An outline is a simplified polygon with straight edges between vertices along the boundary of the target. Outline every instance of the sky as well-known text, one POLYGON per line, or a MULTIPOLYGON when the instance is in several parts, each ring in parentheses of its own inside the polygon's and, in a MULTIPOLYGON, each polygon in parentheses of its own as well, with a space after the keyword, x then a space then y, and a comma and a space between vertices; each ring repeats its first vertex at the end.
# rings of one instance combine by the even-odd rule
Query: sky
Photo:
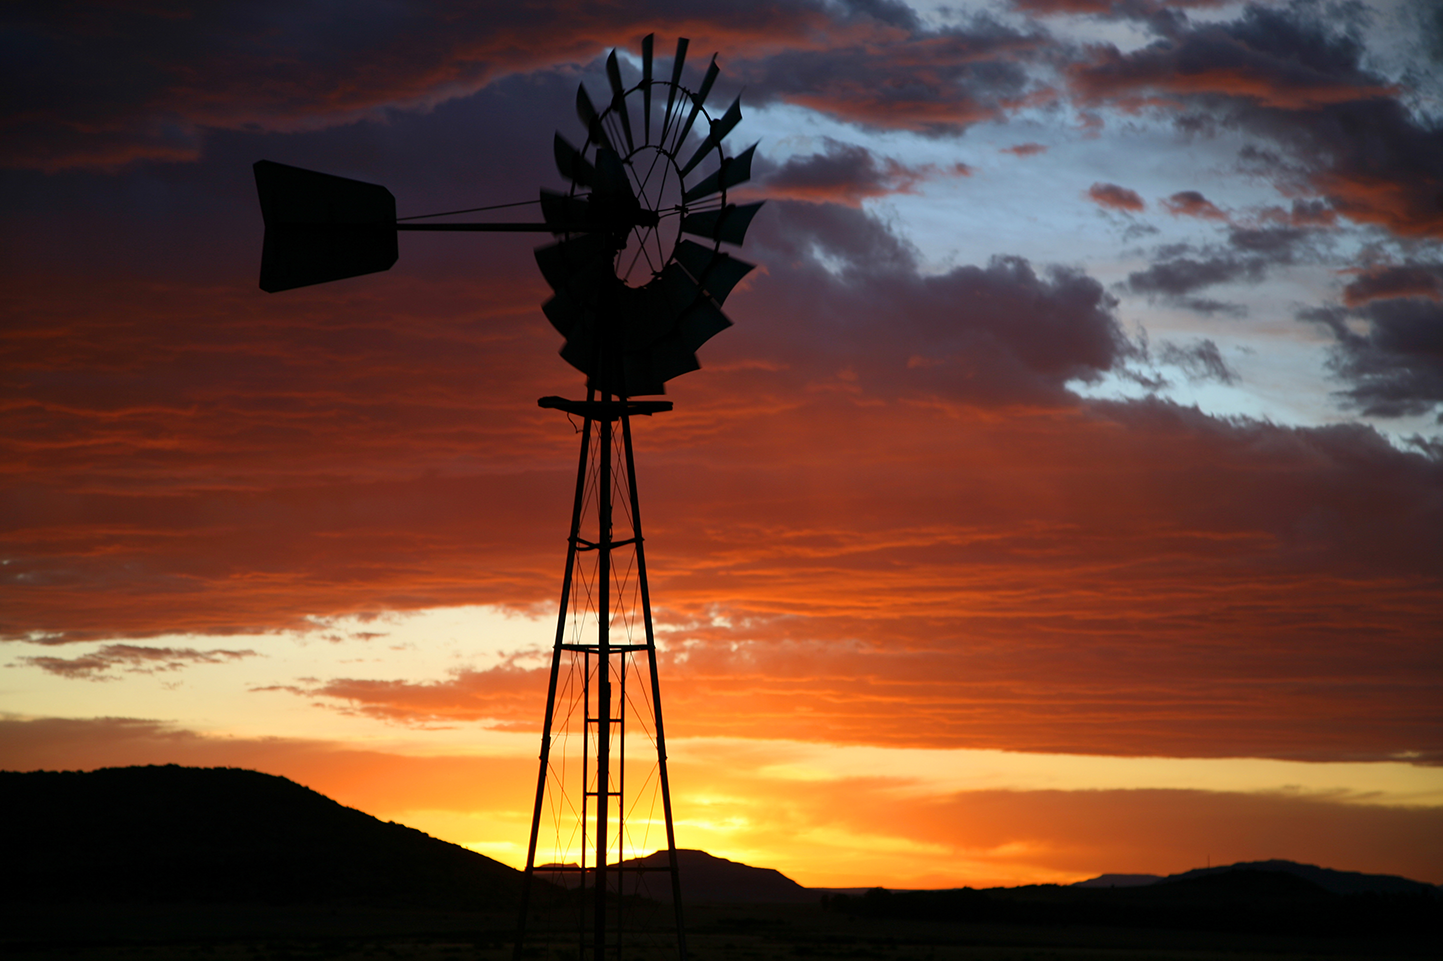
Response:
POLYGON ((601 96, 609 50, 635 83, 643 34, 655 33, 660 76, 680 35, 690 39, 689 88, 717 52, 711 112, 743 99, 729 155, 759 142, 746 197, 766 200, 738 255, 758 265, 725 302, 733 324, 700 350, 702 369, 667 384, 675 410, 634 425, 680 845, 782 871, 805 885, 919 887, 1055 882, 1273 858, 1443 882, 1443 8, 1423 0, 1235 4, 1198 0, 692 3, 182 2, 9 3, 0 15, 5 97, 0 120, 0 298, 0 768, 26 770, 169 763, 257 768, 517 866, 522 865, 578 447, 573 424, 535 398, 585 390, 539 306, 550 296, 526 235, 405 235, 391 271, 269 295, 256 286, 263 228, 250 165, 262 158, 388 186, 402 216, 523 201, 565 185, 551 158, 554 132, 579 142, 577 84, 601 96))

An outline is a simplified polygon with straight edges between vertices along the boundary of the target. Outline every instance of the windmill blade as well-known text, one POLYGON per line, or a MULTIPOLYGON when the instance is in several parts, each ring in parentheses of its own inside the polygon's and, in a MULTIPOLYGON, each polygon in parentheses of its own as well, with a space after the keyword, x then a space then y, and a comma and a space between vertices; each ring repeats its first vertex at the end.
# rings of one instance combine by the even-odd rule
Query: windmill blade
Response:
POLYGON ((754 144, 741 154, 730 158, 723 158, 717 171, 707 177, 685 192, 683 200, 689 203, 745 182, 750 179, 752 161, 757 144, 754 144))
POLYGON ((719 73, 719 68, 716 63, 714 54, 701 86, 693 98, 692 108, 685 123, 680 129, 673 141, 679 148, 689 133, 719 73))
POLYGON ((677 313, 675 334, 688 351, 693 353, 714 335, 729 327, 731 323, 711 299, 705 296, 693 281, 676 264, 670 264, 662 273, 661 288, 677 313))
POLYGON ((252 166, 265 226, 259 287, 269 293, 388 270, 396 262, 398 254, 395 198, 385 187, 261 159, 252 166))
POLYGON ((665 143, 672 120, 676 92, 680 87, 680 83, 689 43, 688 38, 680 37, 677 43, 676 53, 674 57, 671 81, 668 90, 668 98, 661 131, 659 135, 659 143, 665 143))
POLYGON ((591 302, 596 298, 608 278, 614 279, 612 268, 613 247, 602 234, 584 234, 538 248, 534 253, 536 262, 548 284, 557 292, 567 291, 581 303, 591 302))
POLYGON ((688 240, 683 240, 676 248, 675 259, 705 292, 719 305, 723 304, 726 298, 739 281, 754 269, 754 265, 688 240))
POLYGON ((680 228, 682 232, 738 245, 743 244, 745 233, 751 221, 764 202, 741 205, 728 204, 724 209, 690 214, 684 217, 680 228))
POLYGON ((621 80, 616 51, 612 50, 606 62, 606 72, 612 92, 611 108, 613 113, 620 116, 628 157, 635 149, 634 141, 629 116, 629 110, 625 101, 625 89, 621 80))
POLYGON ((557 293, 541 307, 543 312, 556 330, 569 341, 576 335, 585 315, 585 308, 567 293, 562 291, 557 293))
POLYGON ((656 386, 652 389, 636 392, 659 394, 664 392, 664 382, 701 368, 694 351, 688 350, 679 337, 674 337, 651 346, 645 353, 646 371, 656 386))
POLYGON ((589 202, 584 198, 563 194, 543 188, 540 192, 540 202, 544 219, 547 224, 564 225, 586 224, 589 219, 589 202))
POLYGON ((604 198, 630 198, 634 201, 635 195, 621 158, 616 152, 602 147, 596 154, 597 177, 593 195, 598 200, 604 198))
POLYGON ((709 151, 720 144, 725 137, 742 119, 739 95, 721 119, 712 122, 708 133, 690 159, 681 169, 680 174, 684 176, 697 166, 709 151))
POLYGON ((614 150, 607 135, 600 122, 599 115, 591 101, 584 84, 578 86, 576 106, 579 117, 587 129, 589 138, 600 146, 614 150))
POLYGON ((654 34, 649 34, 642 39, 643 78, 642 82, 644 113, 643 144, 649 144, 651 115, 651 108, 653 53, 654 34))
POLYGON ((558 131, 554 138, 554 156, 559 173, 567 180, 589 187, 595 183, 595 171, 592 165, 576 147, 572 146, 558 131))

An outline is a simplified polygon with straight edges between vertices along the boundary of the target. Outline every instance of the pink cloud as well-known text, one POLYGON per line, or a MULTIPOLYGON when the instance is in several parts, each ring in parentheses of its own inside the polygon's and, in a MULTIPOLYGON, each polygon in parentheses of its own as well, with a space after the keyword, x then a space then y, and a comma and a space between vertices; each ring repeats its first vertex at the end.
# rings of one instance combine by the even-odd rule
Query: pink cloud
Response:
POLYGON ((1139 194, 1133 190, 1113 184, 1099 182, 1092 185, 1086 193, 1089 198, 1101 206, 1125 212, 1142 212, 1145 208, 1145 204, 1139 194))

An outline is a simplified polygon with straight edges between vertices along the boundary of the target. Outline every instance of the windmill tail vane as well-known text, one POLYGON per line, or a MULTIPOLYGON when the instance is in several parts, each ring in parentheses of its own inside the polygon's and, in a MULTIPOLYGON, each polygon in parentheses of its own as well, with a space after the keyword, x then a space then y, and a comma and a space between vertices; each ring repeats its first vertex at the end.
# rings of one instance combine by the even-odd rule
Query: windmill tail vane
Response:
POLYGON ((449 214, 397 219, 395 198, 385 187, 264 160, 253 167, 265 226, 260 286, 270 293, 388 270, 397 260, 399 231, 532 232, 552 235, 534 256, 552 294, 541 310, 563 339, 560 356, 586 376, 586 399, 543 397, 538 404, 583 418, 573 508, 542 730, 540 759, 516 942, 516 957, 555 950, 592 961, 651 956, 686 959, 681 880, 674 829, 657 658, 630 419, 672 409, 670 401, 634 399, 664 393, 667 381, 700 367, 695 352, 730 323, 721 305, 754 267, 723 248, 741 245, 761 202, 735 203, 731 194, 749 180, 756 144, 729 157, 723 143, 743 118, 739 97, 716 117, 705 106, 720 73, 714 56, 695 89, 684 82, 688 40, 678 40, 668 79, 654 72, 653 36, 641 42, 640 78, 627 86, 616 50, 606 59, 607 96, 594 102, 584 82, 577 90, 576 110, 583 129, 575 142, 557 131, 551 151, 566 188, 539 192, 540 222, 419 222, 449 214))

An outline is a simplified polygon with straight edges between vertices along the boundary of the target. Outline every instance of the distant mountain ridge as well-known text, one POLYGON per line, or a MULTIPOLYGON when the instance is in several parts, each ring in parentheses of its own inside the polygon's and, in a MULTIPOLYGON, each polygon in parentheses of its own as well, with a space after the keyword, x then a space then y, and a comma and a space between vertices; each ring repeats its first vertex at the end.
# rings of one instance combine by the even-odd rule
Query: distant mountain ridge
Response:
POLYGON ((1441 887, 1397 876, 1342 871, 1280 859, 1244 862, 1192 870, 1168 876, 1145 874, 1107 874, 1071 885, 1080 888, 1139 887, 1157 884, 1165 884, 1242 871, 1281 873, 1301 878, 1335 895, 1376 894, 1439 894, 1441 887))
MULTIPOLYGON (((0 898, 16 902, 150 902, 307 904, 348 903, 464 910, 510 910, 520 889, 522 873, 500 862, 394 822, 383 822, 282 777, 236 768, 195 768, 168 765, 64 772, 0 772, 0 844, 7 870, 0 873, 0 898)), ((1307 894, 1439 897, 1439 887, 1396 876, 1363 874, 1275 860, 1197 869, 1174 875, 1103 875, 1063 889, 1050 885, 988 890, 997 896, 1028 898, 1046 890, 1133 888, 1147 900, 1210 896, 1209 892, 1260 885, 1289 897, 1307 894), (1268 880, 1282 875, 1306 887, 1268 880)), ((688 902, 799 904, 832 898, 843 904, 850 895, 805 887, 775 870, 750 866, 696 850, 679 850, 683 896, 688 902)), ((670 883, 655 885, 654 897, 670 901, 670 883)), ((642 865, 664 863, 664 851, 634 861, 642 865)), ((912 892, 951 897, 948 892, 912 892)))
MULTIPOLYGON (((813 903, 820 900, 821 892, 806 888, 774 869, 759 868, 711 855, 701 850, 679 849, 677 853, 684 901, 702 901, 720 903, 813 903)), ((625 863, 642 866, 664 866, 668 860, 665 850, 625 863)), ((671 894, 668 886, 659 885, 658 899, 670 902, 671 894)))

